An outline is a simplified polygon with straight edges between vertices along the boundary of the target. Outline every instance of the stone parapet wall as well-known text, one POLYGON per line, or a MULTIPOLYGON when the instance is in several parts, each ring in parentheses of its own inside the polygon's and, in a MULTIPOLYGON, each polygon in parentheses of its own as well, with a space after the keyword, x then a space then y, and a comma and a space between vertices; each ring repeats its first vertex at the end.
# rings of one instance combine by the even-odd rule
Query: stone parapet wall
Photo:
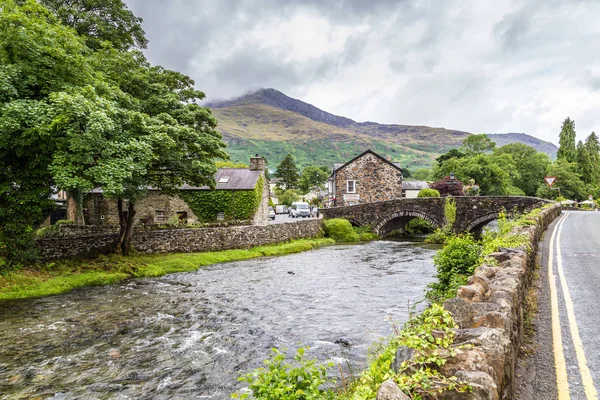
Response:
POLYGON ((449 399, 512 399, 514 395, 514 384, 517 359, 524 335, 524 305, 534 274, 538 245, 544 231, 553 220, 561 214, 560 205, 554 205, 539 214, 535 225, 516 228, 514 233, 529 236, 530 248, 504 249, 489 256, 497 261, 478 266, 467 285, 459 288, 457 297, 446 301, 443 306, 452 314, 459 327, 455 337, 455 345, 469 344, 473 347, 462 348, 456 347, 456 356, 449 359, 443 370, 446 375, 455 376, 473 386, 472 393, 445 392, 440 398, 449 399))
MULTIPOLYGON (((239 226, 208 228, 172 229, 136 231, 132 239, 132 246, 137 252, 144 253, 191 252, 217 251, 231 249, 243 249, 261 245, 272 244, 288 241, 294 239, 314 238, 322 234, 322 220, 307 220, 278 224, 239 226)), ((86 234, 78 236, 70 235, 65 235, 58 237, 38 239, 37 244, 41 259, 48 261, 69 258, 86 257, 110 252, 117 237, 118 230, 108 231, 96 231, 92 234, 86 234)))

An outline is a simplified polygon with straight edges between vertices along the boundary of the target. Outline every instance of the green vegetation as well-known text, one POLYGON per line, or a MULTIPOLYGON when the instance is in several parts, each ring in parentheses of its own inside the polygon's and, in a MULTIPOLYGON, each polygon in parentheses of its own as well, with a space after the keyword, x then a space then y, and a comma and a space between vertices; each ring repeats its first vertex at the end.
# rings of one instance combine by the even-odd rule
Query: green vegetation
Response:
POLYGON ((432 233, 435 229, 433 225, 428 221, 421 218, 412 218, 406 225, 404 229, 406 234, 411 235, 419 235, 428 234, 432 233))
POLYGON ((128 278, 154 277, 176 272, 185 272, 194 271, 201 267, 217 263, 242 260, 265 256, 271 256, 295 253, 310 250, 316 247, 335 243, 332 239, 308 239, 293 241, 281 244, 256 247, 248 250, 229 250, 213 252, 178 254, 122 256, 114 255, 102 256, 92 260, 84 261, 64 261, 53 263, 41 264, 36 267, 30 267, 0 277, 0 300, 39 297, 63 293, 79 287, 111 284, 128 278))
POLYGON ((298 187, 300 177, 293 157, 288 153, 281 162, 277 168, 274 176, 280 179, 278 186, 284 189, 294 189, 298 187))
POLYGON ((264 179, 261 175, 255 186, 254 190, 228 190, 184 191, 180 191, 179 195, 189 206, 201 222, 205 222, 216 221, 218 213, 223 212, 225 220, 247 220, 252 219, 261 202, 264 183, 264 179))
POLYGON ((595 198, 600 197, 600 138, 593 132, 583 141, 576 142, 575 122, 567 117, 563 123, 559 137, 560 147, 557 154, 557 160, 553 163, 546 154, 537 151, 532 147, 519 143, 513 143, 498 147, 485 135, 473 135, 464 140, 461 149, 454 149, 436 159, 436 163, 433 169, 433 178, 438 181, 451 173, 464 184, 471 182, 469 189, 478 188, 478 190, 471 190, 469 194, 492 195, 520 195, 535 196, 551 199, 562 197, 574 200, 584 200, 591 196, 595 198), (544 181, 544 176, 556 176, 556 181, 552 187, 548 187, 544 181))
MULTIPOLYGON (((385 380, 392 379, 404 393, 408 394, 415 400, 435 397, 435 394, 450 390, 465 392, 471 389, 455 377, 446 377, 440 373, 440 369, 455 353, 451 346, 454 340, 454 330, 457 326, 448 311, 435 303, 421 314, 411 317, 403 327, 385 341, 378 342, 371 352, 369 365, 365 371, 357 377, 342 378, 340 383, 328 377, 327 368, 332 368, 331 364, 323 365, 314 360, 304 359, 304 348, 299 349, 292 363, 285 363, 285 353, 273 348, 269 359, 265 360, 265 366, 243 376, 239 379, 248 383, 254 398, 266 400, 273 399, 284 399, 295 400, 308 399, 371 400, 375 398, 379 387, 385 380), (409 360, 402 362, 396 371, 392 365, 399 346, 406 346, 414 352, 414 356, 409 360)), ((233 393, 232 398, 248 398, 248 393, 233 393)))
MULTIPOLYGON (((269 400, 273 399, 284 400, 327 399, 333 400, 335 396, 333 392, 320 388, 330 380, 327 375, 327 369, 333 364, 321 365, 314 359, 307 359, 304 354, 308 347, 300 347, 293 359, 295 364, 286 363, 286 354, 276 349, 272 349, 269 359, 264 361, 265 367, 256 370, 238 379, 247 382, 253 394, 252 398, 259 400, 269 400)), ((249 397, 249 393, 234 393, 231 398, 245 399, 249 397)))
POLYGON ((321 189, 323 188, 330 174, 330 169, 326 166, 320 167, 312 166, 308 166, 303 169, 300 178, 299 183, 299 187, 304 194, 310 191, 310 190, 321 189))
POLYGON ((438 190, 426 188, 425 189, 421 189, 418 194, 418 197, 421 198, 431 198, 440 197, 440 193, 438 190))
POLYGON ((426 296, 431 303, 439 303, 456 295, 456 290, 462 285, 466 284, 468 278, 473 272, 475 268, 485 262, 485 257, 501 248, 516 248, 529 245, 527 236, 514 234, 513 230, 518 227, 535 224, 537 215, 545 208, 550 206, 532 210, 531 212, 511 220, 507 219, 504 212, 498 217, 498 231, 484 231, 481 240, 477 241, 470 235, 461 235, 445 234, 444 246, 433 259, 437 269, 437 281, 430 284, 426 296))
POLYGON ((465 392, 469 390, 468 386, 458 381, 456 377, 447 377, 441 374, 439 370, 455 352, 450 348, 454 339, 454 329, 457 327, 448 311, 444 310, 440 305, 434 304, 421 314, 414 316, 405 324, 403 328, 385 342, 380 343, 374 352, 368 367, 355 382, 351 383, 339 397, 341 399, 364 400, 375 399, 379 385, 388 379, 392 379, 404 393, 408 394, 415 400, 429 398, 435 398, 435 394, 450 390, 465 392), (414 355, 410 360, 402 362, 398 371, 393 371, 392 364, 399 346, 406 346, 414 351, 414 355))
POLYGON ((428 300, 432 302, 441 302, 446 299, 456 295, 456 290, 461 286, 466 284, 469 276, 472 275, 474 269, 481 257, 482 251, 482 246, 474 240, 472 236, 468 235, 452 236, 447 239, 443 248, 437 254, 434 258, 434 263, 437 267, 436 282, 430 283, 427 295, 428 300))
POLYGON ((351 224, 348 220, 344 219, 337 218, 335 219, 331 219, 325 220, 323 225, 326 236, 332 238, 337 242, 343 242, 347 243, 356 242, 360 240, 360 236, 353 228, 351 224))
POLYGON ((146 195, 142 188, 151 187, 173 192, 184 183, 196 186, 214 186, 215 158, 227 159, 221 134, 215 130, 217 122, 208 109, 198 104, 205 96, 188 76, 150 64, 135 46, 145 46, 146 42, 140 24, 141 20, 129 12, 122 1, 78 0, 69 3, 53 0, 42 0, 50 9, 34 0, 4 0, 0 9, 0 170, 0 255, 6 261, 2 270, 18 268, 22 263, 34 260, 33 228, 53 206, 50 196, 55 187, 68 191, 79 205, 78 216, 82 219, 81 195, 96 186, 102 187, 105 196, 117 199, 121 229, 114 251, 128 253, 130 246, 136 199, 146 195))

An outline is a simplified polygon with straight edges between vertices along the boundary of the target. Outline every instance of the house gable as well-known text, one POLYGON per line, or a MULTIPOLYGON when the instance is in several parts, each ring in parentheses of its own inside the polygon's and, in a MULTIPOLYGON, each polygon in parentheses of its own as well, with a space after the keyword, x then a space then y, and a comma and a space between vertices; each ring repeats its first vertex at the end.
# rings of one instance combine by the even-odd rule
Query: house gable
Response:
POLYGON ((402 172, 398 165, 396 165, 370 150, 367 150, 341 166, 334 171, 332 175, 335 190, 333 194, 337 205, 365 203, 389 200, 402 197, 402 172))

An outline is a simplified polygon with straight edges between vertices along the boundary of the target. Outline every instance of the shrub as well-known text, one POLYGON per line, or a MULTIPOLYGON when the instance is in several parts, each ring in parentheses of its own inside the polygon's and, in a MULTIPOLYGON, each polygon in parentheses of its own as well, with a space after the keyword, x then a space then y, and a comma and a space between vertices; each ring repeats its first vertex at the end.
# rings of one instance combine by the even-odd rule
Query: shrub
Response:
POLYGON ((325 220, 323 225, 326 236, 332 238, 338 242, 356 242, 360 240, 359 236, 354 230, 351 224, 348 220, 344 219, 328 219, 330 220, 325 220))
POLYGON ((427 188, 420 190, 417 197, 421 198, 425 198, 440 197, 440 193, 438 190, 427 188))
POLYGON ((421 218, 412 218, 406 225, 404 229, 406 234, 412 235, 421 234, 425 234, 430 233, 434 231, 434 226, 430 222, 425 220, 421 218))
MULTIPOLYGON (((326 365, 318 364, 315 359, 306 359, 303 354, 308 347, 300 347, 294 357, 295 365, 285 362, 286 354, 276 349, 272 349, 269 359, 265 360, 265 366, 238 379, 248 383, 254 399, 261 400, 269 400, 273 399, 288 400, 319 399, 334 399, 334 393, 320 388, 327 383, 333 383, 327 375, 327 368, 334 365, 330 363, 326 365)), ((249 397, 249 393, 234 393, 231 398, 245 399, 249 397)))
POLYGON ((374 233, 370 227, 353 227, 354 231, 358 234, 360 242, 361 241, 370 241, 378 239, 378 235, 374 233))
POLYGON ((455 290, 460 286, 466 283, 468 278, 479 263, 482 253, 482 247, 469 235, 453 236, 447 240, 443 249, 438 252, 434 258, 434 263, 437 268, 437 281, 429 285, 429 289, 427 293, 427 298, 433 302, 438 302, 455 295, 455 290))

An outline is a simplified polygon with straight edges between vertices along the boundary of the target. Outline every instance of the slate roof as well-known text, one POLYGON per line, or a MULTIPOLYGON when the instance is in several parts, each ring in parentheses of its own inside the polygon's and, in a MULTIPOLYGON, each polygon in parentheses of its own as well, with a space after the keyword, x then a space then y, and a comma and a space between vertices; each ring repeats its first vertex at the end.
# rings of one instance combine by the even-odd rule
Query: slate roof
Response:
MULTIPOLYGON (((258 170, 241 169, 233 168, 224 168, 218 169, 215 176, 216 186, 216 190, 252 190, 254 189, 262 171, 258 170), (221 178, 230 178, 227 182, 220 183, 221 178)), ((195 187, 184 184, 179 190, 210 190, 209 186, 195 187)))
MULTIPOLYGON (((252 190, 254 189, 262 171, 258 170, 254 170, 234 168, 220 168, 215 175, 216 187, 217 190, 252 190), (225 177, 229 177, 228 182, 219 183, 220 180, 225 177)), ((210 190, 209 186, 196 187, 185 184, 180 187, 180 190, 210 190)), ((98 187, 91 190, 90 193, 103 193, 103 189, 98 187)), ((157 190, 156 188, 148 187, 148 190, 157 190)))
POLYGON ((429 187, 426 181, 409 181, 403 180, 402 185, 402 189, 405 190, 418 190, 425 189, 429 187))

